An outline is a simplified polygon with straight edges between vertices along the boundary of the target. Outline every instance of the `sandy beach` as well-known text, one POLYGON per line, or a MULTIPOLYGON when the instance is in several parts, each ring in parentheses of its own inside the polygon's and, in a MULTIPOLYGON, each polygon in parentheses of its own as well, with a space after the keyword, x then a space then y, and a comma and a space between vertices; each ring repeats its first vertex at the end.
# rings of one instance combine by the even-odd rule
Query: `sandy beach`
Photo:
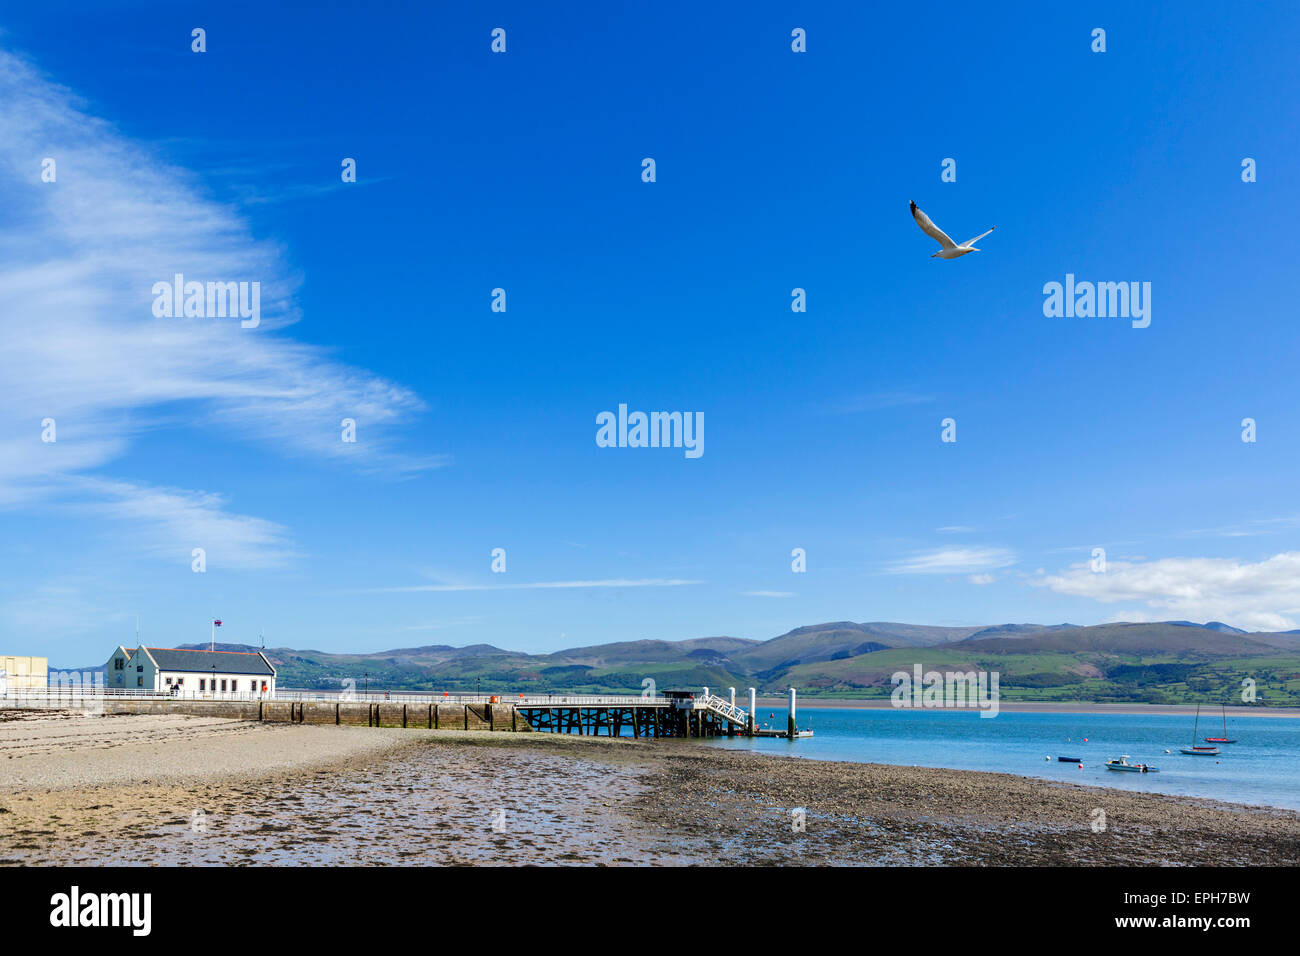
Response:
POLYGON ((521 734, 259 724, 186 717, 7 714, 0 724, 0 863, 14 865, 119 863, 149 865, 585 864, 1048 865, 1300 864, 1299 813, 976 772, 816 761, 702 747, 690 741, 656 741, 521 734))

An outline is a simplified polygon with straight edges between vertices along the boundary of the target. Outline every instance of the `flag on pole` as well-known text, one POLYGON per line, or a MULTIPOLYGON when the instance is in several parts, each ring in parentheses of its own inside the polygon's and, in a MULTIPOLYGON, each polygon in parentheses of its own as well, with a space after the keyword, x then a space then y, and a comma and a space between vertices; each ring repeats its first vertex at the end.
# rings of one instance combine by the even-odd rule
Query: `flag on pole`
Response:
POLYGON ((214 619, 213 624, 218 627, 222 625, 222 621, 218 619, 214 619))

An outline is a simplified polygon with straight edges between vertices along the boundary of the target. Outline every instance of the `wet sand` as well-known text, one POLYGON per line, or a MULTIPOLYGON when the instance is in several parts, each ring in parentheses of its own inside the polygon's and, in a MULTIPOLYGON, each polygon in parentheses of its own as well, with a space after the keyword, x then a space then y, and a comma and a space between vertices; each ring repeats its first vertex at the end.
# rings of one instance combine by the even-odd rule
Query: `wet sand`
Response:
POLYGON ((641 741, 528 734, 267 725, 188 718, 81 717, 82 726, 54 721, 19 732, 11 721, 0 723, 0 864, 116 863, 221 865, 566 864, 1067 865, 1300 865, 1300 813, 984 773, 816 761, 702 747, 689 741, 641 741), (139 732, 154 734, 146 746, 115 739, 115 722, 143 721, 139 732), (130 761, 129 782, 101 759, 105 752, 130 761))
POLYGON ((314 766, 337 759, 385 751, 405 741, 397 731, 350 727, 335 728, 341 733, 316 734, 311 727, 176 715, 97 715, 51 711, 0 711, 0 791, 134 784, 182 783, 202 779, 225 779, 314 766))

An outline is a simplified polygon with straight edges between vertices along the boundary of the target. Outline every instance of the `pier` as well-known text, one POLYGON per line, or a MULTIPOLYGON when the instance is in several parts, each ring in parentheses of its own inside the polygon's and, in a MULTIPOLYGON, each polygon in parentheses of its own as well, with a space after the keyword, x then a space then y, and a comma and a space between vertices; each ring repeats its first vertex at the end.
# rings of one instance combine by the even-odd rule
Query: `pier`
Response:
POLYGON ((731 687, 729 699, 714 695, 705 687, 702 694, 684 691, 669 691, 660 696, 521 696, 515 707, 533 729, 539 731, 594 736, 623 736, 629 728, 633 737, 657 737, 700 738, 721 736, 776 737, 794 739, 811 736, 812 731, 798 731, 795 724, 795 691, 791 688, 788 725, 785 729, 758 727, 756 720, 756 690, 750 687, 750 707, 747 711, 735 704, 735 689, 731 687))
POLYGON ((594 736, 649 738, 770 737, 796 739, 813 735, 810 730, 798 731, 795 725, 795 690, 790 690, 788 727, 781 729, 757 726, 755 688, 750 688, 749 709, 736 705, 734 687, 726 699, 710 692, 668 691, 661 695, 518 695, 517 699, 491 694, 459 695, 410 692, 341 693, 277 689, 273 694, 193 693, 183 695, 79 685, 12 692, 0 700, 0 709, 63 709, 112 714, 174 713, 255 721, 359 726, 524 732, 533 731, 594 736))

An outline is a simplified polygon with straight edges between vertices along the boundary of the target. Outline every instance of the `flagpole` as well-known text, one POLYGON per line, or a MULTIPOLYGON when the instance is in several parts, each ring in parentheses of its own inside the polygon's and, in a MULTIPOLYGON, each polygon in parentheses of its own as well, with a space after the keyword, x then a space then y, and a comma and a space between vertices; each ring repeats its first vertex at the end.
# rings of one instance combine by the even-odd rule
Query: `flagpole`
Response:
POLYGON ((215 648, 215 616, 210 616, 211 635, 210 646, 210 652, 214 652, 215 648))

